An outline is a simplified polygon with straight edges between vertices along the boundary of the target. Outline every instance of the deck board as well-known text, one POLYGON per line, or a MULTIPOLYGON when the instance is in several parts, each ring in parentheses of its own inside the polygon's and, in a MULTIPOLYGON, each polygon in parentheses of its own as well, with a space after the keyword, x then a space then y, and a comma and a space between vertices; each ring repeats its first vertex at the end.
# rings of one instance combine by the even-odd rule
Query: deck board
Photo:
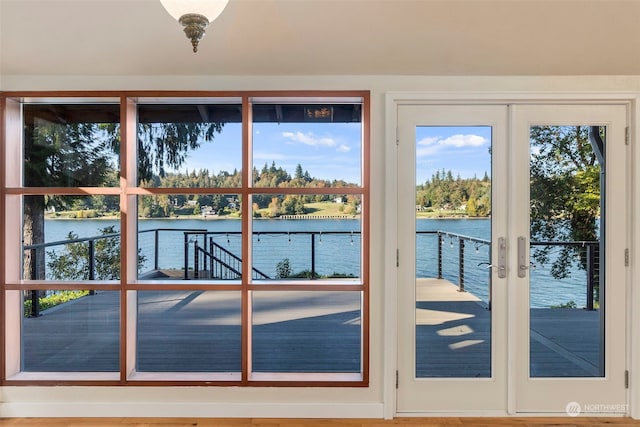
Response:
MULTIPOLYGON (((253 313, 253 372, 360 372, 361 352, 360 294, 356 292, 297 292, 256 292, 253 313)), ((231 291, 145 291, 139 293, 138 314, 138 372, 239 372, 241 358, 240 293, 231 291)), ((119 292, 107 291, 88 296, 43 312, 41 317, 23 319, 24 372, 61 372, 78 371, 117 372, 119 368, 119 292)))
MULTIPOLYGON (((480 299, 468 292, 458 292, 458 287, 444 279, 418 279, 416 285, 416 376, 420 378, 437 377, 490 377, 491 313, 480 299)), ((599 312, 579 309, 531 309, 530 314, 531 335, 530 344, 530 373, 532 377, 568 377, 599 376, 599 312)))
MULTIPOLYGON (((359 372, 361 356, 360 298, 358 292, 304 292, 260 292, 254 296, 253 329, 253 368, 255 372, 359 372)), ((139 291, 138 318, 138 372, 237 372, 240 368, 240 293, 232 291, 186 291, 139 291)), ((470 292, 457 292, 457 287, 446 280, 418 279, 416 296, 416 370, 418 377, 490 377, 491 311, 470 292)), ((117 372, 119 368, 119 291, 105 291, 44 311, 41 317, 23 319, 24 372, 58 372, 81 371, 117 372)), ((597 376, 599 312, 574 309, 533 309, 531 313, 531 372, 533 376, 597 376)))

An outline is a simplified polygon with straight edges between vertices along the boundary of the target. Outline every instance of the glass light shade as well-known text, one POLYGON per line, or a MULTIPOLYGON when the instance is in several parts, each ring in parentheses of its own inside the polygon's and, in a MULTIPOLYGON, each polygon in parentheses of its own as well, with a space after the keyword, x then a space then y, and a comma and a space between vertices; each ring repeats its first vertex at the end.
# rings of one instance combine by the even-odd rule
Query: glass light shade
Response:
POLYGON ((203 15, 208 19, 209 23, 213 22, 222 12, 228 3, 229 0, 159 0, 168 13, 178 21, 184 14, 198 14, 203 15))

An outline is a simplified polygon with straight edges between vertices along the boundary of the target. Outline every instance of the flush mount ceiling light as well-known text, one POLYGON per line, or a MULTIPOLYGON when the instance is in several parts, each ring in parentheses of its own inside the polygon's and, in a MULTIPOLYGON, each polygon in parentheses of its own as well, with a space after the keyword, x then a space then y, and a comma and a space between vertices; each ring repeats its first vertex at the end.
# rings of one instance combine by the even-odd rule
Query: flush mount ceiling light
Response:
POLYGON ((176 19, 184 27, 184 31, 186 35, 191 41, 193 48, 193 52, 196 53, 199 42, 205 34, 205 28, 220 15, 226 6, 229 0, 159 0, 168 13, 176 19))

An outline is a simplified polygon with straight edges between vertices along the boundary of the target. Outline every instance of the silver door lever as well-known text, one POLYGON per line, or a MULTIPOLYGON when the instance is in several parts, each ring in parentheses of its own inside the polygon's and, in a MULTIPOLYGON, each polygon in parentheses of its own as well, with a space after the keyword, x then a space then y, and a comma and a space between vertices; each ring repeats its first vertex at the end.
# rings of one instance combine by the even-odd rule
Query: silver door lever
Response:
POLYGON ((526 238, 521 236, 517 238, 518 264, 518 277, 522 278, 526 277, 526 272, 530 267, 527 262, 526 255, 527 254, 526 247, 526 238))
POLYGON ((498 265, 487 263, 481 263, 477 265, 486 265, 486 269, 493 268, 497 268, 498 278, 506 278, 506 242, 504 238, 500 237, 498 240, 498 265))

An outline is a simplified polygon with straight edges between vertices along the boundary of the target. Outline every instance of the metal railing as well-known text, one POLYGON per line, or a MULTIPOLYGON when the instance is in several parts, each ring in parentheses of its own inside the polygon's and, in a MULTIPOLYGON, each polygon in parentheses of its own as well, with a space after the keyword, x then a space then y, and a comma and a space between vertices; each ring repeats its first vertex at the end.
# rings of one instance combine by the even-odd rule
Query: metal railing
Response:
MULTIPOLYGON (((214 237, 222 238, 228 241, 230 236, 240 237, 242 232, 213 232, 203 229, 159 228, 139 231, 139 235, 152 234, 153 258, 153 271, 160 270, 161 233, 166 232, 182 233, 184 237, 184 280, 190 279, 189 271, 193 272, 192 278, 214 278, 226 280, 239 280, 242 274, 242 260, 239 255, 215 242, 214 237), (203 236, 203 246, 197 240, 191 238, 197 235, 203 236)), ((467 268, 476 268, 475 277, 491 264, 491 241, 455 233, 435 230, 437 231, 418 231, 415 235, 437 235, 436 273, 438 278, 446 278, 457 283, 458 291, 466 291, 467 282, 467 268), (452 249, 457 244, 456 256, 448 255, 444 250, 447 240, 452 249), (457 273, 445 272, 445 266, 456 266, 457 273), (480 247, 486 247, 487 255, 477 255, 480 247), (469 247, 475 248, 476 256, 467 254, 469 247)), ((553 246, 576 247, 585 248, 584 263, 586 271, 586 310, 593 310, 595 306, 597 283, 600 269, 598 264, 599 256, 599 242, 588 241, 576 242, 530 242, 531 247, 553 246)), ((360 232, 354 231, 271 231, 253 233, 255 242, 260 242, 260 239, 269 236, 291 240, 292 236, 304 235, 309 237, 308 250, 309 279, 318 277, 316 249, 317 244, 322 242, 323 236, 335 235, 348 237, 353 245, 354 237, 359 238, 360 232)), ((83 243, 87 245, 88 268, 86 280, 96 280, 96 242, 102 239, 120 238, 119 232, 97 236, 23 246, 25 252, 32 251, 32 259, 37 260, 35 252, 58 246, 76 243, 83 243)), ((487 286, 486 293, 487 305, 491 306, 491 274, 487 268, 486 282, 487 286)), ((267 273, 252 267, 252 279, 272 279, 267 273)), ((38 304, 32 304, 36 311, 38 304)), ((430 274, 420 277, 432 277, 430 274)))
MULTIPOLYGON (((197 240, 193 240, 193 279, 205 278, 210 279, 233 280, 239 280, 242 276, 242 259, 235 254, 214 241, 214 237, 209 237, 208 242, 209 246, 208 250, 200 246, 197 240)), ((252 276, 254 280, 263 279, 270 279, 270 277, 255 267, 252 267, 252 276)), ((188 255, 185 258, 185 268, 184 276, 185 280, 189 280, 189 274, 188 255)), ((185 232, 185 246, 187 249, 190 241, 189 236, 195 233, 185 232)), ((204 233, 204 240, 207 241, 208 233, 204 233)))
MULTIPOLYGON (((467 268, 481 268, 487 270, 487 279, 486 302, 489 308, 491 307, 492 284, 492 276, 490 271, 491 261, 490 241, 461 234, 443 231, 417 231, 416 235, 432 235, 437 236, 437 278, 441 279, 445 277, 456 284, 460 292, 464 292, 468 275, 467 268), (472 244, 477 254, 479 247, 484 247, 488 249, 486 259, 478 261, 477 257, 471 260, 472 266, 468 261, 467 247, 472 244), (444 266, 457 264, 456 274, 449 272, 445 275, 444 266), (445 249, 447 242, 456 255, 449 255, 445 249)), ((585 310, 594 310, 596 306, 596 290, 598 286, 598 278, 600 273, 599 256, 599 249, 600 243, 596 241, 533 241, 529 243, 531 248, 550 246, 555 247, 568 247, 584 249, 584 263, 586 278, 585 310)), ((536 268, 535 263, 531 262, 532 270, 536 268)))

